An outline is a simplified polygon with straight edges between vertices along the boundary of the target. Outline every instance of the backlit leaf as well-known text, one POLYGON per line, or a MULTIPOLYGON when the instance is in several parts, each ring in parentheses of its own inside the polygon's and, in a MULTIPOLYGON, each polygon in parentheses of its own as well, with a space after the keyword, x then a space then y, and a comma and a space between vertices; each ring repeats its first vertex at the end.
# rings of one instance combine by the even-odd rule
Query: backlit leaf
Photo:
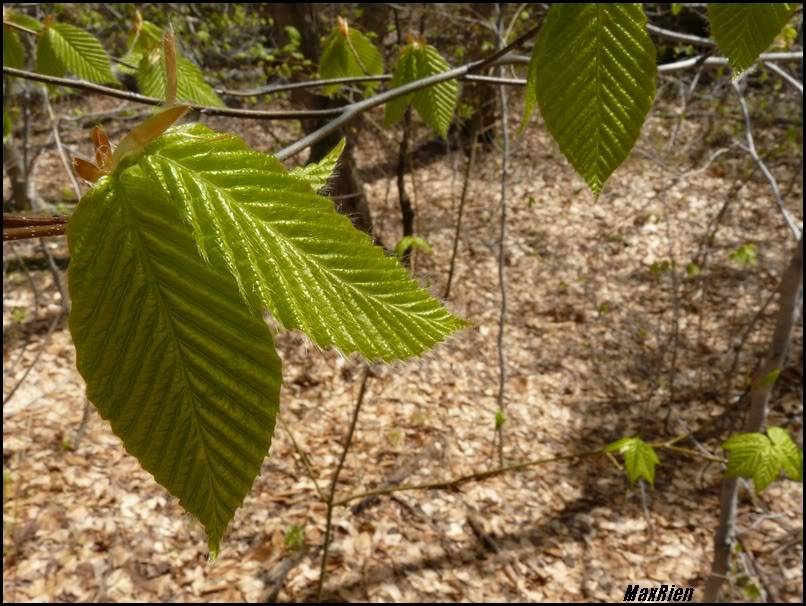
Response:
POLYGON ((536 98, 547 127, 565 156, 587 183, 595 195, 599 194, 606 180, 626 158, 637 140, 641 128, 654 100, 656 75, 655 50, 646 30, 646 19, 640 4, 588 4, 555 4, 551 6, 534 48, 535 57, 529 70, 527 101, 532 94, 536 98))
POLYGON ((761 492, 784 471, 791 480, 802 481, 802 451, 796 446, 787 432, 780 428, 772 427, 767 430, 767 435, 760 433, 742 433, 736 434, 723 443, 722 448, 728 452, 727 478, 743 477, 753 480, 756 491, 761 492))
MULTIPOLYGON (((449 80, 419 90, 413 93, 395 99, 387 104, 385 119, 387 126, 396 123, 403 115, 409 103, 429 126, 442 136, 446 137, 458 100, 458 83, 454 80, 449 80)), ((394 88, 449 70, 450 66, 434 47, 415 40, 404 49, 396 67, 390 87, 394 88)))
MULTIPOLYGON (((183 101, 198 105, 217 107, 225 106, 223 102, 210 85, 205 82, 202 71, 193 63, 185 57, 177 56, 177 102, 183 101)), ((138 86, 143 94, 161 99, 165 99, 166 81, 166 74, 161 49, 157 47, 142 58, 136 77, 138 86)))
POLYGON ((103 84, 117 84, 117 80, 112 73, 108 56, 98 40, 87 32, 69 24, 61 23, 53 23, 47 27, 40 36, 37 55, 37 69, 43 73, 60 76, 67 71, 83 79, 103 84))
POLYGON ((712 35, 722 53, 727 56, 736 77, 753 64, 761 53, 767 50, 795 12, 798 5, 794 3, 708 3, 708 14, 712 35))
POLYGON ((373 245, 369 235, 354 228, 348 218, 336 212, 332 201, 312 193, 309 185, 288 174, 274 158, 251 150, 236 136, 222 138, 200 124, 174 129, 147 148, 138 163, 161 186, 191 227, 203 257, 222 259, 236 279, 240 292, 253 309, 267 308, 285 328, 302 330, 321 347, 335 347, 347 354, 357 351, 370 360, 393 360, 417 356, 467 324, 450 314, 439 302, 413 281, 395 258, 386 256, 382 248, 373 245))
POLYGON ((631 437, 627 438, 623 438, 611 444, 606 447, 606 452, 617 453, 621 454, 624 458, 628 477, 632 484, 641 477, 651 484, 654 484, 655 468, 660 462, 654 449, 648 444, 638 437, 631 437))
POLYGON ((24 66, 25 58, 25 53, 21 42, 16 32, 10 26, 3 26, 3 65, 6 66, 19 69, 24 66))
MULTIPOLYGON (((325 42, 319 65, 319 74, 322 79, 348 78, 383 74, 383 60, 379 50, 375 46, 365 35, 353 27, 349 26, 342 19, 341 26, 335 28, 325 42)), ((343 85, 336 84, 323 87, 323 94, 331 95, 338 91, 343 85)), ((366 83, 365 87, 371 90, 378 83, 366 83)))
POLYGON ((305 166, 296 168, 289 172, 289 175, 299 178, 310 184, 312 189, 316 192, 322 190, 327 184, 336 169, 339 159, 345 148, 346 141, 343 137, 339 142, 321 161, 312 163, 305 166))
POLYGON ((68 275, 72 306, 69 325, 77 351, 77 367, 87 383, 87 395, 123 442, 127 450, 205 526, 211 553, 215 554, 228 523, 250 489, 269 448, 278 407, 281 369, 268 327, 260 315, 244 304, 227 266, 215 259, 203 260, 177 206, 134 164, 99 182, 81 201, 67 228, 71 258, 68 275))

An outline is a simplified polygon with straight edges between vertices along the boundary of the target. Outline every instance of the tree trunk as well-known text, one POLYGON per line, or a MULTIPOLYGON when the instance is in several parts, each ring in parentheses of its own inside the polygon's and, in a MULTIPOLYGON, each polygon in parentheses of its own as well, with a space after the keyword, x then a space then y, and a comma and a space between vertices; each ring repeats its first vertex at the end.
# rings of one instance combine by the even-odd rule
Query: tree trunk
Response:
MULTIPOLYGON (((772 372, 781 370, 790 344, 793 329, 800 314, 802 299, 803 264, 802 237, 781 280, 779 308, 774 334, 766 359, 756 374, 750 393, 751 402, 749 415, 745 429, 746 432, 759 432, 764 429, 766 422, 768 400, 775 381, 766 380, 772 372)), ((730 557, 735 539, 735 532, 738 486, 738 479, 724 479, 722 484, 720 522, 714 538, 714 556, 711 573, 706 583, 703 602, 709 603, 717 601, 720 589, 727 577, 730 567, 730 557)))

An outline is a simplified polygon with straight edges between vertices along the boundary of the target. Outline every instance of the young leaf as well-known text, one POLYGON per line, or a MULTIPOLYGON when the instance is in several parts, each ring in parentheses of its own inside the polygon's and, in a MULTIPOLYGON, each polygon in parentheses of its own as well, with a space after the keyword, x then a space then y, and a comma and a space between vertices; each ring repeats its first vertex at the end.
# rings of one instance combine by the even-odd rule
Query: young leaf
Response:
POLYGON ((740 433, 733 436, 722 444, 722 448, 728 452, 728 461, 726 473, 727 478, 743 477, 753 480, 756 491, 760 493, 777 477, 781 470, 781 461, 777 450, 773 442, 766 435, 759 433, 740 433))
POLYGON ((641 477, 654 486, 655 468, 660 462, 653 448, 648 444, 638 437, 631 437, 629 438, 623 438, 607 446, 605 452, 617 452, 623 455, 629 480, 632 484, 641 477))
POLYGON ((639 135, 641 127, 654 100, 656 71, 654 46, 646 31, 646 18, 639 4, 553 4, 539 33, 529 74, 527 98, 536 98, 547 127, 565 156, 587 183, 595 195, 599 194, 606 180, 628 155, 639 135))
POLYGON ((418 355, 468 323, 456 318, 411 279, 395 258, 386 257, 382 249, 373 245, 369 235, 355 229, 348 218, 336 212, 331 201, 312 193, 309 185, 289 175, 275 159, 251 150, 236 136, 221 137, 200 124, 175 128, 149 146, 138 163, 162 189, 192 229, 202 257, 222 260, 235 277, 240 292, 253 310, 266 307, 285 328, 302 330, 321 347, 335 347, 347 354, 357 351, 370 360, 396 360, 418 355))
MULTIPOLYGON (((455 80, 449 80, 420 90, 405 96, 396 98, 387 104, 385 116, 385 123, 390 126, 400 120, 410 103, 427 124, 443 137, 446 137, 458 100, 458 85, 455 80)), ((448 70, 450 66, 434 47, 415 40, 405 47, 397 64, 390 87, 395 88, 448 70)))
POLYGON ((778 427, 771 427, 767 429, 767 434, 771 442, 779 460, 782 471, 793 481, 803 481, 803 454, 792 439, 789 433, 783 429, 778 427))
POLYGON ((15 31, 10 26, 3 26, 3 65, 14 68, 23 68, 25 60, 25 53, 21 42, 15 31))
POLYGON ((35 60, 37 72, 57 77, 63 77, 66 71, 64 66, 56 54, 50 37, 46 34, 42 34, 38 37, 35 60))
POLYGON ((43 24, 36 19, 22 13, 18 13, 12 10, 4 8, 3 20, 26 28, 38 33, 43 30, 43 24))
POLYGON ((260 315, 243 304, 228 267, 215 259, 203 261, 178 209, 136 164, 103 179, 83 197, 69 223, 67 234, 71 257, 68 276, 72 305, 70 328, 76 348, 78 369, 87 383, 87 395, 131 454, 205 526, 211 552, 215 554, 227 525, 248 492, 269 449, 278 407, 282 366, 273 346, 270 331, 260 315))
MULTIPOLYGON (((412 102, 413 107, 427 124, 443 137, 447 137, 448 130, 458 101, 458 83, 454 80, 449 80, 420 90, 415 92, 412 102)), ((416 52, 417 66, 417 79, 425 78, 448 70, 450 66, 433 46, 424 45, 416 52)))
POLYGON ((734 76, 738 76, 755 62, 760 54, 768 48, 799 6, 794 3, 708 3, 708 10, 711 32, 719 48, 728 58, 734 72, 734 76))
MULTIPOLYGON (((400 57, 396 65, 390 85, 390 89, 394 89, 409 83, 417 79, 417 63, 413 45, 406 45, 401 52, 400 57)), ((386 104, 384 122, 385 126, 391 126, 398 122, 402 118, 410 104, 415 93, 410 93, 391 100, 386 104)))
POLYGON ((343 137, 339 142, 322 160, 317 163, 311 163, 303 167, 298 167, 289 172, 289 175, 303 180, 310 184, 311 188, 316 192, 321 190, 325 187, 335 171, 339 159, 345 147, 346 141, 343 137))
MULTIPOLYGON (((352 27, 348 26, 347 22, 340 18, 337 26, 326 40, 319 65, 319 76, 324 79, 357 77, 371 75, 379 75, 383 73, 383 60, 381 54, 375 46, 364 34, 352 27)), ((323 88, 323 94, 332 95, 344 85, 334 84, 323 88)), ((370 83, 365 86, 370 89, 378 83, 370 83)))
MULTIPOLYGON (((177 101, 184 101, 193 104, 218 107, 224 106, 223 102, 209 85, 205 82, 203 74, 197 66, 184 57, 178 56, 177 61, 177 101)), ((166 74, 161 49, 156 48, 142 57, 136 77, 138 86, 144 95, 165 99, 166 89, 166 74)))
POLYGON ((117 84, 117 80, 112 73, 109 58, 98 40, 87 32, 69 24, 61 23, 53 23, 45 27, 40 37, 37 54, 37 69, 43 73, 60 76, 66 72, 70 72, 83 79, 104 84, 117 84))
POLYGON ((397 244, 395 248, 395 253, 398 258, 402 258, 408 250, 413 249, 421 250, 429 254, 433 253, 433 250, 429 243, 423 238, 415 236, 404 236, 397 244))

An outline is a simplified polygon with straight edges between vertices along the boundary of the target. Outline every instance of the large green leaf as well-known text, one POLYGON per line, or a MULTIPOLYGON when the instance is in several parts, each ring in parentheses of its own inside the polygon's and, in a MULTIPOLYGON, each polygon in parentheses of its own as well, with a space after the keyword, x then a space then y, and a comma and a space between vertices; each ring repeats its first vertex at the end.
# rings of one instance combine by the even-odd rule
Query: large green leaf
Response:
MULTIPOLYGON (((345 21, 341 27, 336 27, 327 39, 321 56, 318 70, 321 78, 325 79, 340 78, 348 78, 372 75, 378 75, 383 73, 383 59, 379 51, 375 46, 364 34, 352 27, 348 27, 345 21)), ((330 96, 340 89, 342 85, 334 84, 323 88, 323 93, 330 96)), ((378 83, 366 83, 365 87, 371 91, 378 83)))
POLYGON ((87 395, 123 442, 127 450, 204 525, 213 555, 232 516, 248 492, 268 451, 278 407, 281 369, 268 327, 259 314, 244 304, 227 266, 215 259, 203 260, 177 206, 135 164, 98 183, 81 201, 67 228, 71 259, 68 274, 72 304, 70 328, 76 348, 78 369, 87 383, 87 395))
POLYGON ((83 79, 104 84, 116 84, 117 80, 112 73, 109 58, 98 40, 90 34, 72 25, 63 23, 52 23, 40 35, 37 52, 37 69, 43 73, 60 76, 66 72, 70 72, 83 79))
POLYGON ((623 438, 607 446, 605 452, 618 453, 624 457, 627 472, 629 480, 633 483, 640 478, 647 480, 650 484, 654 484, 655 468, 660 462, 654 449, 648 444, 638 437, 631 437, 627 438, 623 438))
POLYGON ((10 26, 3 26, 3 65, 18 69, 24 67, 25 53, 22 44, 16 32, 10 26))
POLYGON ((638 138, 641 128, 654 100, 656 71, 654 47, 646 31, 646 18, 639 4, 589 4, 554 4, 550 9, 533 51, 536 55, 529 73, 527 100, 531 94, 536 98, 547 126, 565 156, 598 196, 607 177, 624 161, 638 138))
POLYGON ((319 191, 325 188, 334 173, 340 157, 344 150, 346 141, 343 137, 336 146, 319 162, 314 162, 302 167, 298 167, 289 172, 289 175, 303 180, 310 184, 311 188, 315 191, 319 191))
POLYGON ((308 184, 292 176, 272 157, 251 150, 236 136, 221 137, 200 124, 177 128, 147 148, 138 163, 161 186, 192 228, 202 256, 222 259, 235 277, 240 291, 253 309, 267 308, 285 328, 302 330, 321 347, 335 347, 345 353, 358 352, 371 360, 394 360, 419 355, 467 323, 451 315, 440 303, 411 279, 395 258, 386 256, 367 234, 355 229, 348 218, 336 212, 331 201, 313 193, 308 184))
POLYGON ((708 3, 708 10, 711 32, 719 48, 728 58, 731 66, 737 76, 750 67, 757 59, 759 55, 769 47, 796 10, 798 5, 794 3, 708 3))
MULTIPOLYGON (((187 58, 179 56, 177 60, 177 101, 185 101, 195 104, 207 106, 220 107, 225 105, 210 85, 205 82, 203 74, 199 68, 187 58)), ((149 53, 142 56, 136 78, 140 89, 143 94, 161 99, 165 99, 166 75, 164 61, 160 47, 156 47, 149 53)))
MULTIPOLYGON (((387 105, 385 119, 387 125, 393 124, 401 118, 410 103, 427 124, 443 137, 446 137, 458 100, 458 84, 454 79, 433 85, 393 100, 387 105)), ((429 77, 448 70, 450 66, 433 46, 416 41, 406 47, 402 53, 395 70, 391 84, 392 89, 413 81, 429 77)))

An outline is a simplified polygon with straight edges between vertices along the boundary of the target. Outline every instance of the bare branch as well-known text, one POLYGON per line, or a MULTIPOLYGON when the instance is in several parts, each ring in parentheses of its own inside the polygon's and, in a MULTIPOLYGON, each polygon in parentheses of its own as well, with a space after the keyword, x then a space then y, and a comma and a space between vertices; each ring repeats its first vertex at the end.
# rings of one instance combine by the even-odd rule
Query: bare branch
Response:
POLYGON ((758 166, 770 184, 774 197, 779 209, 795 238, 799 239, 801 236, 801 228, 799 228, 785 207, 782 195, 776 180, 758 154, 753 139, 750 115, 746 100, 739 87, 736 82, 732 82, 732 87, 738 96, 744 120, 746 133, 747 147, 742 146, 751 156, 758 166))
POLYGON ((764 65, 782 78, 802 96, 803 94, 803 84, 781 67, 769 61, 765 61, 764 65))
MULTIPOLYGON (((165 102, 160 99, 109 87, 82 80, 50 76, 4 66, 2 71, 5 75, 88 91, 137 103, 156 106, 161 106, 165 102)), ((315 118, 327 118, 340 115, 344 108, 336 108, 320 110, 294 110, 290 111, 260 110, 214 107, 199 105, 191 105, 192 108, 206 115, 210 115, 263 120, 283 120, 315 118)))
POLYGON ((668 39, 711 47, 715 46, 715 42, 710 39, 665 29, 651 24, 647 24, 647 30, 657 35, 668 39))

